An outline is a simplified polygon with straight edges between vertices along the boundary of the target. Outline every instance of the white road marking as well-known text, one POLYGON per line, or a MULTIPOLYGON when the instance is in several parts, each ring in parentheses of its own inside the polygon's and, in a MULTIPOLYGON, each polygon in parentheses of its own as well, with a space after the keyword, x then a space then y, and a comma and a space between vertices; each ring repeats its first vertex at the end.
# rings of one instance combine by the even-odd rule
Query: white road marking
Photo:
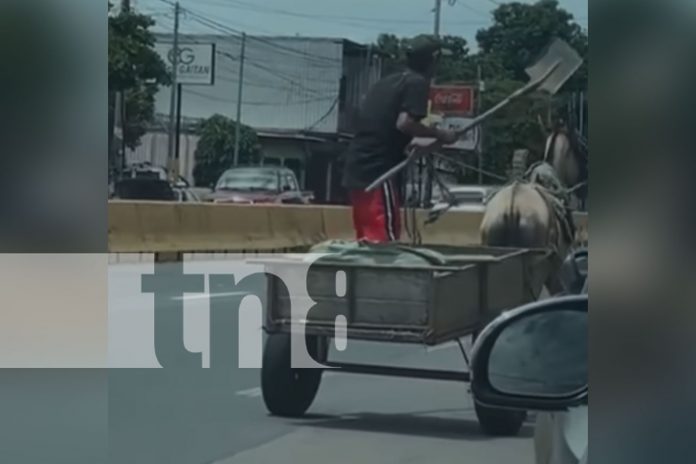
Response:
POLYGON ((261 388, 259 387, 256 387, 248 389, 238 391, 234 393, 239 396, 243 396, 247 397, 252 398, 260 397, 262 393, 261 392, 261 388))

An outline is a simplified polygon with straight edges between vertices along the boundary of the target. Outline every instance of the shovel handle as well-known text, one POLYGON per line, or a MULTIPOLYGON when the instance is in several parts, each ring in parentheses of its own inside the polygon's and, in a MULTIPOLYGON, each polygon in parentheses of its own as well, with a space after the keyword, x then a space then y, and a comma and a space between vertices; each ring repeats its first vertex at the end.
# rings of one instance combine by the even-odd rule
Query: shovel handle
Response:
POLYGON ((418 158, 417 153, 418 151, 414 149, 409 153, 405 159, 393 167, 383 174, 377 179, 370 184, 365 190, 365 192, 370 192, 372 191, 394 176, 403 169, 409 164, 417 158, 418 158))

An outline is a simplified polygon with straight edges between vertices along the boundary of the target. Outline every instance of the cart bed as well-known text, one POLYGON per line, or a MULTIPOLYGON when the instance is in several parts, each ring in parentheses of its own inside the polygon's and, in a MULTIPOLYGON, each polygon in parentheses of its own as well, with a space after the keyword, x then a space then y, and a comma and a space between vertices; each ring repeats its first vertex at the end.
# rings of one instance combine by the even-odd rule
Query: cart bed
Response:
MULTIPOLYGON (((295 331, 303 321, 293 320, 291 304, 317 305, 311 309, 305 322, 304 332, 309 335, 334 336, 336 318, 343 315, 347 323, 347 335, 349 339, 373 340, 434 345, 474 333, 506 309, 515 307, 536 299, 548 274, 550 254, 547 250, 481 247, 420 246, 440 252, 457 260, 445 266, 421 265, 400 266, 369 264, 321 262, 313 263, 307 278, 307 285, 313 297, 292 295, 288 296, 277 282, 269 280, 265 330, 271 333, 295 331), (345 271, 345 293, 339 296, 336 289, 338 271, 345 271)), ((305 274, 291 272, 298 262, 280 258, 264 261, 268 272, 281 276, 283 280, 305 274)))

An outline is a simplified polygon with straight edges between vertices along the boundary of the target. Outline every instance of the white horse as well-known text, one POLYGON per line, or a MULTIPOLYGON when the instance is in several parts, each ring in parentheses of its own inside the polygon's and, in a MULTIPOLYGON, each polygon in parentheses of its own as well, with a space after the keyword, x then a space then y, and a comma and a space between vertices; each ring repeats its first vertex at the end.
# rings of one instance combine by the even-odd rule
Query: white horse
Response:
MULTIPOLYGON (((488 246, 531 248, 550 248, 554 250, 551 271, 545 284, 552 294, 560 292, 562 288, 557 273, 563 260, 572 246, 574 239, 565 227, 564 214, 557 198, 550 194, 551 186, 542 184, 543 175, 538 175, 551 166, 561 184, 560 188, 564 189, 582 182, 586 171, 566 132, 559 127, 547 138, 543 164, 531 172, 531 182, 523 181, 516 181, 504 187, 494 194, 487 204, 480 230, 481 243, 488 246)), ((562 195, 566 192, 552 192, 562 195)))

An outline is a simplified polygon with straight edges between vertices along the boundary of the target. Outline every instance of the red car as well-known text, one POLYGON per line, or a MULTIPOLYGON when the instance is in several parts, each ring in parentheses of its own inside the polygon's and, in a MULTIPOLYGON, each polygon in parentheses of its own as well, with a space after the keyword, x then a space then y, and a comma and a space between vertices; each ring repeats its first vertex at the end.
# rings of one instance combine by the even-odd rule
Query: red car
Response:
POLYGON ((274 166, 270 167, 241 167, 233 168, 223 172, 215 186, 213 192, 208 196, 208 200, 218 203, 253 204, 273 203, 294 204, 308 204, 312 199, 311 193, 301 191, 294 172, 288 168, 274 166))

